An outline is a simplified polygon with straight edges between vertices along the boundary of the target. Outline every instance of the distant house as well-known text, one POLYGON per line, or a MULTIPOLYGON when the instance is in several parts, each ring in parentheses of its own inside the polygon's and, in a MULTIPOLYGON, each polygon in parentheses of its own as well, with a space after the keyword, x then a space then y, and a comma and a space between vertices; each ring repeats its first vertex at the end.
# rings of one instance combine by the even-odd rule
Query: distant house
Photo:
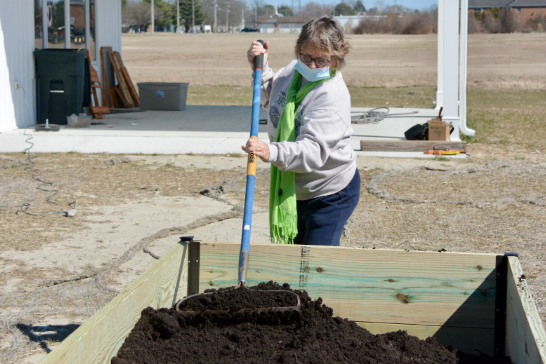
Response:
POLYGON ((263 16, 258 18, 257 22, 257 26, 260 30, 261 33, 299 33, 304 24, 305 24, 314 18, 310 16, 283 16, 278 14, 271 16, 263 16))
POLYGON ((494 8, 502 8, 507 7, 509 3, 513 2, 515 0, 469 0, 468 2, 468 6, 469 10, 475 12, 482 11, 494 8))
POLYGON ((534 18, 538 16, 546 16, 546 0, 515 0, 509 4, 509 7, 512 12, 516 14, 518 19, 525 21, 534 18))
POLYGON ((546 16, 546 0, 469 0, 469 12, 478 12, 494 8, 507 8, 516 15, 516 18, 522 21, 526 21, 537 16, 546 16))

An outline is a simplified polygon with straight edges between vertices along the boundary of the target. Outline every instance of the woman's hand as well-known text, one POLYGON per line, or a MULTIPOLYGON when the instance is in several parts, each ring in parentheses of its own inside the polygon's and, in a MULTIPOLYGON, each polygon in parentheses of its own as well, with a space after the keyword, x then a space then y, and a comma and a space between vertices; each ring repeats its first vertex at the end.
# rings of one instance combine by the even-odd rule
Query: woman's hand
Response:
POLYGON ((251 138, 247 141, 246 146, 241 146, 242 150, 248 153, 252 152, 255 155, 259 157, 264 162, 268 162, 270 157, 269 146, 268 144, 258 139, 254 138, 251 138))
POLYGON ((267 62, 268 53, 269 45, 269 41, 264 42, 266 43, 262 47, 262 44, 257 41, 253 41, 248 51, 247 52, 247 58, 249 63, 250 63, 252 70, 254 70, 254 59, 257 55, 261 54, 265 54, 264 55, 263 61, 264 67, 267 62))

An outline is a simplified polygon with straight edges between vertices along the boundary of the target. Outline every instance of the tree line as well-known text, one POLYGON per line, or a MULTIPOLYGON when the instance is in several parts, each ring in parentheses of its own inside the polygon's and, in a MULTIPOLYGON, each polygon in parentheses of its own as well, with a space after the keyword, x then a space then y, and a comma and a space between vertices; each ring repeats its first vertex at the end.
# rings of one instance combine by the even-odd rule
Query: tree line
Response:
MULTIPOLYGON (((192 0, 179 0, 179 9, 181 29, 186 32, 190 31, 192 24, 199 26, 206 24, 214 26, 215 4, 216 6, 216 22, 218 30, 225 31, 242 26, 254 27, 258 17, 276 15, 275 7, 270 4, 266 4, 264 0, 252 0, 250 4, 242 0, 192 0)), ((298 15, 316 17, 327 15, 355 15, 365 13, 366 9, 361 0, 346 0, 336 5, 324 5, 312 1, 306 3, 303 7, 282 5, 277 8, 277 13, 286 16, 294 16, 298 15)), ((125 28, 136 28, 145 31, 151 23, 151 0, 142 0, 136 1, 122 0, 122 22, 125 28)), ((170 0, 154 0, 154 26, 160 30, 174 30, 177 23, 177 17, 176 1, 170 0)))
MULTIPOLYGON (((418 11, 402 7, 395 7, 389 6, 380 11, 372 10, 365 13, 368 15, 379 15, 374 18, 370 18, 360 22, 358 26, 353 29, 353 33, 358 34, 428 34, 437 32, 438 16, 437 9, 432 9, 429 11, 418 11)), ((514 12, 507 8, 493 8, 469 14, 468 21, 468 33, 501 33, 524 32, 543 32, 546 28, 546 17, 539 15, 525 21, 518 19, 514 12)))
MULTIPOLYGON (((437 32, 438 13, 436 8, 420 11, 400 6, 386 6, 366 8, 361 0, 345 0, 335 5, 326 5, 311 1, 301 7, 297 6, 280 5, 277 9, 263 0, 252 0, 248 3, 243 0, 179 0, 180 25, 183 31, 189 32, 193 24, 198 27, 205 24, 213 26, 216 12, 216 31, 234 31, 243 26, 255 27, 258 17, 273 16, 276 12, 285 16, 303 16, 318 17, 329 14, 333 16, 366 14, 367 18, 363 20, 351 31, 357 34, 427 34, 437 32)), ((510 9, 494 8, 470 14, 468 26, 469 33, 541 32, 546 30, 546 18, 540 15, 526 21, 520 21, 510 9)), ((122 14, 124 27, 131 27, 145 30, 151 24, 151 0, 122 0, 122 14)), ((154 0, 154 24, 160 30, 174 31, 177 13, 176 0, 154 0)))

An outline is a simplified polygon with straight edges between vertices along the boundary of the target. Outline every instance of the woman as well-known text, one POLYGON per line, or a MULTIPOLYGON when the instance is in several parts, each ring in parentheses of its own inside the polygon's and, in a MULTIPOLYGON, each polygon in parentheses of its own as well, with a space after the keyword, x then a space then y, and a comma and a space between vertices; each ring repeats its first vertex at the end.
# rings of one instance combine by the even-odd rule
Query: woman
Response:
POLYGON ((263 46, 255 40, 246 54, 252 68, 254 59, 259 54, 264 54, 264 67, 262 79, 262 105, 268 112, 267 128, 270 144, 256 139, 249 139, 243 150, 259 156, 262 161, 272 163, 270 202, 270 227, 272 240, 279 242, 312 245, 339 245, 343 228, 358 202, 360 191, 360 178, 356 165, 356 156, 350 144, 352 132, 350 112, 350 95, 340 71, 345 62, 344 58, 349 50, 349 43, 344 39, 342 27, 330 15, 309 22, 303 26, 295 47, 296 59, 275 74, 267 64, 269 41, 263 46))

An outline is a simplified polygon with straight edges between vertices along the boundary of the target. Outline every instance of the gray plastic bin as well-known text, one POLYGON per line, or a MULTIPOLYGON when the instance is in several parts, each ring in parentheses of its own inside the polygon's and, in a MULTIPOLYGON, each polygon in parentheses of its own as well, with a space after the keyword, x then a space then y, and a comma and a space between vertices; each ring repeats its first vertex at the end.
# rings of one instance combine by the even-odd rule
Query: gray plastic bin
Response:
POLYGON ((141 110, 159 110, 180 111, 185 110, 186 106, 187 92, 189 83, 165 83, 143 82, 138 83, 141 106, 141 110))

